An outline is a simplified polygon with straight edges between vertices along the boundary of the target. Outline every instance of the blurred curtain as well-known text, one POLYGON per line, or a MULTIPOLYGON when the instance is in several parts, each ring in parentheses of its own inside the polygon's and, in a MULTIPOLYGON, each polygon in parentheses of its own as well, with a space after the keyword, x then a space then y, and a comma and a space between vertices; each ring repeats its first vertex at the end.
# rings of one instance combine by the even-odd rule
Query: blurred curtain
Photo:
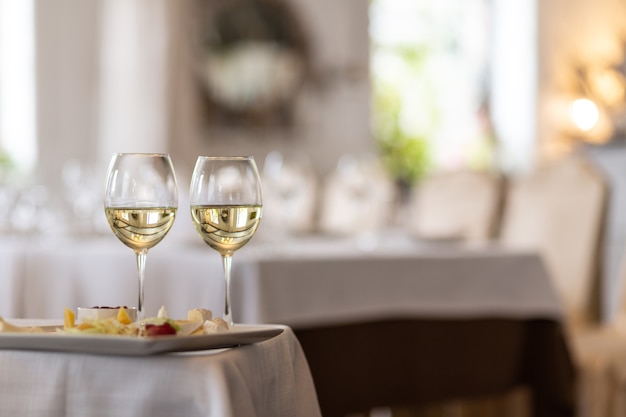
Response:
POLYGON ((167 152, 170 126, 169 105, 171 92, 171 65, 173 32, 171 28, 173 16, 178 3, 165 0, 101 0, 100 16, 101 22, 99 38, 100 51, 99 58, 98 133, 98 152, 100 160, 107 161, 113 152, 167 152))

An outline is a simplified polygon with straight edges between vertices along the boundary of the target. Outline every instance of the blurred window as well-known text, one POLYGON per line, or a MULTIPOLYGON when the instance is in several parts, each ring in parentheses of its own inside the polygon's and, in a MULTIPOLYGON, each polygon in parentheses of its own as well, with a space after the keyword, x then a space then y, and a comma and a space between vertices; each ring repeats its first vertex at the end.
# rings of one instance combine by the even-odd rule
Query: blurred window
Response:
POLYGON ((373 90, 373 131, 384 157, 396 176, 407 182, 415 181, 427 168, 452 168, 463 167, 486 168, 491 165, 494 145, 488 118, 488 80, 490 33, 490 2, 486 0, 372 0, 370 7, 371 71, 373 90))
POLYGON ((15 170, 19 173, 27 174, 31 172, 36 162, 36 121, 34 55, 34 21, 33 0, 0 0, 0 172, 8 169, 15 170))

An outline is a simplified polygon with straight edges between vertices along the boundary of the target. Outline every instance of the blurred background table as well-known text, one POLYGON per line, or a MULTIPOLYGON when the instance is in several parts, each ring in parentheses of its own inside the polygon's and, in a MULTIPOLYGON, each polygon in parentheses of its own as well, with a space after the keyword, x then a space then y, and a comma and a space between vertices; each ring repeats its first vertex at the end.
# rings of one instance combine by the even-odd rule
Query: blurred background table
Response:
POLYGON ((54 416, 98 416, 169 417, 174 415, 227 417, 248 416, 317 417, 321 416, 311 375, 303 352, 291 329, 286 327, 280 335, 262 342, 234 348, 151 356, 130 357, 51 352, 0 350, 0 415, 54 416))
POLYGON ((242 322, 288 323, 297 328, 394 317, 418 317, 457 318, 498 316, 502 318, 541 317, 559 320, 562 313, 561 306, 542 261, 536 252, 506 247, 495 243, 472 243, 453 241, 419 241, 401 233, 376 237, 340 238, 316 236, 279 242, 251 245, 234 256, 233 292, 235 317, 242 322))
POLYGON ((402 235, 389 235, 374 239, 370 236, 354 241, 321 237, 253 247, 238 262, 233 291, 235 316, 245 322, 281 322, 292 326, 306 353, 316 385, 324 416, 340 416, 381 406, 406 406, 439 403, 454 399, 496 396, 521 386, 528 388, 531 394, 530 412, 535 416, 573 416, 575 407, 575 375, 562 324, 562 308, 540 256, 536 253, 490 244, 415 241, 402 235))

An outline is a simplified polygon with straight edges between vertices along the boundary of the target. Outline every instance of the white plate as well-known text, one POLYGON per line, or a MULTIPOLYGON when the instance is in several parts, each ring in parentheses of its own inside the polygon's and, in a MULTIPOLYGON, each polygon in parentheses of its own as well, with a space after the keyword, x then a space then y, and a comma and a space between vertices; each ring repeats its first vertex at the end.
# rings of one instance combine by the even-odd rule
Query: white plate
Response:
POLYGON ((177 352, 183 352, 232 347, 260 342, 276 336, 283 332, 284 328, 276 325, 241 325, 237 324, 227 332, 207 335, 183 336, 173 336, 137 337, 106 335, 85 335, 46 333, 25 334, 21 333, 6 333, 0 334, 0 349, 53 351, 87 353, 94 354, 141 356, 177 352))

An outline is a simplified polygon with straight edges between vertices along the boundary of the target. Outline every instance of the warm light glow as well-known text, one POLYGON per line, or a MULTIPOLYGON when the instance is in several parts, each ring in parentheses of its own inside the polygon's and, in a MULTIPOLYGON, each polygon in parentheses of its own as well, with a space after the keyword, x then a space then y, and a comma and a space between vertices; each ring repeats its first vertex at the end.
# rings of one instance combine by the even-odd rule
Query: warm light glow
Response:
POLYGON ((598 108, 594 102, 588 99, 577 99, 572 103, 571 110, 571 116, 574 123, 578 128, 584 131, 588 131, 595 127, 599 119, 599 112, 598 108))
POLYGON ((620 72, 610 69, 594 70, 589 72, 589 83, 591 88, 595 95, 601 99, 601 102, 610 107, 613 106, 618 106, 623 103, 626 92, 626 87, 624 77, 620 72))

